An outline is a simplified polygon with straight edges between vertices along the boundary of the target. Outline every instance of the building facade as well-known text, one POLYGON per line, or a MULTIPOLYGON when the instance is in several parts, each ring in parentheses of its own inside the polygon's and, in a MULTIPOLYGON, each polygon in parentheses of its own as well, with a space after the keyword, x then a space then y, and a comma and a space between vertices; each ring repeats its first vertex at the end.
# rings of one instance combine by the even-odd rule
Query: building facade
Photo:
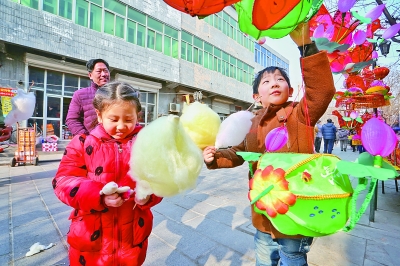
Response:
POLYGON ((223 11, 202 19, 195 18, 171 8, 162 1, 123 0, 0 0, 0 20, 2 24, 0 28, 0 87, 23 88, 34 92, 36 96, 36 107, 33 116, 25 123, 29 126, 35 124, 46 134, 55 134, 62 138, 70 138, 64 126, 67 111, 74 91, 90 85, 85 64, 88 59, 97 58, 105 59, 110 65, 111 79, 127 82, 139 90, 143 109, 139 117, 141 124, 146 125, 158 117, 172 113, 180 115, 184 102, 192 101, 197 92, 201 92, 201 101, 208 105, 220 115, 221 119, 239 110, 247 109, 252 103, 252 83, 255 73, 267 66, 276 65, 288 70, 288 60, 265 45, 259 45, 256 41, 240 31, 237 22, 237 14, 233 7, 226 7, 223 11))

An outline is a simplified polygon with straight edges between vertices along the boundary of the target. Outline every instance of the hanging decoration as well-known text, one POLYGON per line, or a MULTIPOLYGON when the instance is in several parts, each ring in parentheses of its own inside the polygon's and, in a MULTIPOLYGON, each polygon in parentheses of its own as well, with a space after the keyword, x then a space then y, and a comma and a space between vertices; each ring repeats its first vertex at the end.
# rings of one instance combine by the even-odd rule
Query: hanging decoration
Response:
POLYGON ((184 13, 186 13, 192 16, 199 16, 200 18, 206 16, 222 11, 225 7, 233 4, 241 0, 196 0, 192 1, 184 0, 164 0, 165 3, 174 8, 184 13))
POLYGON ((236 3, 235 8, 238 14, 238 21, 240 30, 256 39, 260 39, 261 37, 280 38, 287 36, 292 31, 296 28, 298 24, 308 21, 319 9, 323 2, 322 0, 316 0, 312 1, 304 0, 274 1, 270 0, 243 0, 236 3))

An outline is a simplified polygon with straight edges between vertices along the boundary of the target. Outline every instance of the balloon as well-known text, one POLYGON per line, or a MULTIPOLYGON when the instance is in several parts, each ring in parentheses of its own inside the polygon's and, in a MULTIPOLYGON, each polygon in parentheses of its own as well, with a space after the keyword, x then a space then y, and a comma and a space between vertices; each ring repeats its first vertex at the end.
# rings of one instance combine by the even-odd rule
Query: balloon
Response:
POLYGON ((371 155, 375 156, 380 155, 378 156, 384 157, 388 156, 394 149, 396 147, 397 139, 396 135, 392 128, 388 125, 375 117, 368 120, 364 125, 361 132, 361 139, 364 147, 371 155))
POLYGON ((372 58, 374 58, 374 59, 379 57, 379 55, 377 51, 373 51, 372 54, 372 58))
POLYGON ((362 31, 363 30, 358 30, 358 31, 354 33, 353 38, 353 40, 356 45, 360 45, 364 43, 366 39, 366 32, 362 31))
POLYGON ((280 149, 287 143, 288 139, 288 132, 286 127, 285 126, 281 126, 270 131, 267 135, 265 139, 265 143, 266 151, 268 152, 272 152, 276 151, 280 149))
POLYGON ((391 26, 387 29, 386 29, 382 35, 382 38, 385 39, 390 39, 395 36, 395 35, 399 33, 400 29, 400 23, 398 23, 396 24, 391 26))
POLYGON ((354 5, 356 1, 357 0, 339 0, 338 2, 338 6, 339 12, 340 10, 343 14, 344 13, 350 10, 354 5))
POLYGON ((212 14, 217 13, 224 9, 224 7, 228 6, 237 2, 241 0, 198 0, 194 1, 178 0, 164 0, 165 3, 174 8, 180 11, 191 15, 192 16, 206 16, 212 14))
POLYGON ((371 20, 372 21, 373 21, 379 18, 383 11, 385 7, 385 4, 381 4, 383 5, 379 5, 368 12, 365 16, 366 18, 370 18, 371 20))

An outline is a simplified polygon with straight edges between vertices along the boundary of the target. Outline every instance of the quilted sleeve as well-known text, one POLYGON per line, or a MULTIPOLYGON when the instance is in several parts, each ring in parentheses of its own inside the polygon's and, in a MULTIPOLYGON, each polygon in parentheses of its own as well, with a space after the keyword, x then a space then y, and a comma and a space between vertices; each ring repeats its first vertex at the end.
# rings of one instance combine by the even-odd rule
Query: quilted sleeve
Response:
POLYGON ((229 168, 231 168, 239 166, 243 164, 244 163, 244 159, 240 156, 236 154, 236 152, 243 151, 245 151, 245 142, 242 142, 242 143, 236 146, 226 149, 218 149, 214 156, 214 160, 210 163, 206 165, 208 169, 229 168))
POLYGON ((332 100, 336 90, 335 89, 333 78, 326 52, 322 51, 313 55, 311 55, 301 59, 301 65, 305 87, 305 97, 303 97, 299 104, 300 109, 298 115, 300 122, 306 125, 306 117, 309 116, 311 124, 313 127, 327 109, 332 100))
POLYGON ((68 111, 66 119, 66 125, 73 135, 77 135, 81 134, 88 133, 86 129, 83 124, 84 115, 83 112, 82 104, 79 97, 79 92, 81 91, 75 91, 73 95, 68 111))
POLYGON ((138 207, 143 210, 149 209, 162 201, 163 198, 161 197, 159 197, 153 194, 149 196, 151 197, 150 198, 146 204, 142 205, 137 204, 137 208, 138 207))
POLYGON ((102 183, 93 181, 87 177, 87 171, 84 156, 84 143, 86 138, 84 134, 79 136, 75 136, 66 148, 64 155, 62 159, 58 170, 52 182, 53 188, 57 197, 64 203, 76 209, 88 212, 92 210, 100 211, 105 209, 100 196, 100 191, 104 185, 102 183))

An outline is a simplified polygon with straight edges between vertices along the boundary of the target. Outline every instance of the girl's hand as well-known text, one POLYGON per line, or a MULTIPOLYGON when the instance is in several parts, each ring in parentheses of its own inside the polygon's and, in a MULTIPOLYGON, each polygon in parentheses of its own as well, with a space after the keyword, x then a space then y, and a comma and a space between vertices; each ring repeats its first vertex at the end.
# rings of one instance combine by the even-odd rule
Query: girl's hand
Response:
POLYGON ((142 199, 138 199, 135 195, 135 202, 140 205, 144 205, 149 201, 150 197, 150 195, 147 195, 146 198, 142 199))
POLYGON ((216 148, 213 146, 210 146, 206 147, 203 151, 203 155, 204 161, 207 165, 208 164, 214 161, 214 155, 216 151, 216 148))
POLYGON ((297 46, 304 46, 304 45, 312 43, 312 41, 310 37, 310 31, 309 24, 307 23, 300 23, 290 34, 290 36, 297 46))
POLYGON ((125 200, 117 193, 115 193, 108 195, 104 195, 103 198, 104 204, 108 207, 119 207, 123 204, 125 200))

